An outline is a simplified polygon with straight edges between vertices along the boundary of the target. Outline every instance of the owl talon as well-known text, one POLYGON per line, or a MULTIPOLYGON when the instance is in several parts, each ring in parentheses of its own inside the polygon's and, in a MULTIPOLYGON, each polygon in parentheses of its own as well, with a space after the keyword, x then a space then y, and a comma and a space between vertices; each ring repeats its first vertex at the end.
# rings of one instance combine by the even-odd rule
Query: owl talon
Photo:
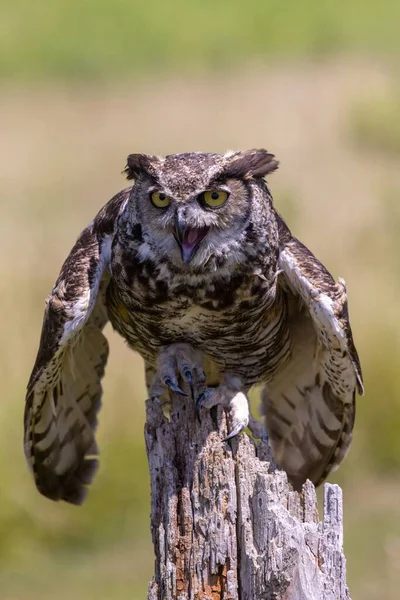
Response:
POLYGON ((206 400, 211 394, 210 390, 206 388, 200 395, 197 400, 196 403, 196 412, 199 417, 200 411, 200 410, 202 407, 203 402, 207 401, 206 400))
POLYGON ((167 392, 171 391, 186 397, 190 395, 181 388, 187 384, 190 388, 190 394, 193 398, 197 397, 204 387, 203 385, 205 378, 202 366, 202 353, 192 348, 189 344, 177 343, 162 348, 157 358, 157 369, 155 373, 153 371, 153 379, 152 383, 149 387, 149 396, 154 396, 163 397, 167 402, 169 396, 167 392))
POLYGON ((230 439, 234 437, 240 433, 245 429, 246 425, 245 423, 237 423, 234 428, 230 431, 229 435, 227 435, 224 439, 224 441, 228 441, 230 439))
POLYGON ((183 396, 188 396, 188 394, 181 389, 177 384, 177 382, 168 377, 167 377, 163 379, 163 380, 166 386, 171 390, 183 396))
POLYGON ((193 382, 193 378, 192 373, 190 369, 186 364, 182 369, 183 376, 186 381, 191 384, 193 382))
POLYGON ((199 414, 201 407, 201 405, 205 398, 205 396, 204 391, 198 398, 196 402, 196 413, 199 414))
POLYGON ((248 426, 249 420, 249 410, 247 397, 242 392, 238 392, 230 402, 228 407, 230 408, 228 417, 230 433, 225 439, 227 440, 236 436, 248 426))
POLYGON ((198 368, 197 370, 196 368, 197 374, 197 379, 200 384, 204 384, 206 381, 206 376, 203 370, 198 368))
POLYGON ((249 411, 247 398, 243 392, 239 391, 241 383, 239 378, 231 376, 225 376, 226 383, 214 388, 205 388, 196 401, 196 412, 198 416, 202 407, 209 409, 218 404, 228 409, 228 414, 229 434, 225 439, 230 439, 240 433, 249 424, 249 411))

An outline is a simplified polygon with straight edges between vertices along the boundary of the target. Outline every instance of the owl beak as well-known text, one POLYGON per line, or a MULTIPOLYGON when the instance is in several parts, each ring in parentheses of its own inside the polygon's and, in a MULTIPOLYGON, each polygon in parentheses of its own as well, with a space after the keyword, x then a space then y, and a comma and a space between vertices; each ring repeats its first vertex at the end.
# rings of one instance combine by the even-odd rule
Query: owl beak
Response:
POLYGON ((181 250, 182 259, 185 264, 189 263, 193 257, 198 246, 201 241, 206 235, 209 229, 208 227, 198 228, 194 228, 187 226, 185 222, 178 217, 176 224, 175 237, 181 250))

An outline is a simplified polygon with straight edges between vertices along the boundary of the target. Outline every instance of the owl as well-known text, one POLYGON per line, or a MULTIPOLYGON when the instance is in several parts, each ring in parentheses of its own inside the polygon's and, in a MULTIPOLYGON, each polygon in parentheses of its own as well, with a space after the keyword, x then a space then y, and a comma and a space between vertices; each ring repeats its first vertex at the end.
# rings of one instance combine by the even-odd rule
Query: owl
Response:
POLYGON ((199 411, 220 404, 227 410, 230 438, 248 426, 258 438, 265 430, 249 413, 248 392, 253 385, 260 384, 265 427, 275 461, 297 489, 308 479, 318 485, 344 458, 351 442, 355 413, 355 393, 363 394, 361 369, 350 326, 345 283, 340 278, 337 283, 305 245, 295 238, 275 208, 265 178, 279 167, 276 158, 264 149, 225 153, 185 153, 162 157, 135 153, 128 157, 125 174, 134 183, 111 199, 81 233, 64 264, 46 304, 39 349, 27 389, 24 423, 24 450, 38 490, 48 498, 81 504, 98 465, 98 451, 95 434, 102 393, 101 383, 108 356, 108 343, 102 331, 107 321, 144 360, 149 397, 162 403, 171 391, 184 394, 182 387, 190 388, 199 411))

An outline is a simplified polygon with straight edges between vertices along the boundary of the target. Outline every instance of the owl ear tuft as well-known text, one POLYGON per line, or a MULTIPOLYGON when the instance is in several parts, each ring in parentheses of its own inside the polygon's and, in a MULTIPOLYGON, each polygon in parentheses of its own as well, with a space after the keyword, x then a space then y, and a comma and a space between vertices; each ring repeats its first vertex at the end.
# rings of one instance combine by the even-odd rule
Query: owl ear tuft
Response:
POLYGON ((224 176, 234 178, 243 179, 247 180, 253 178, 264 178, 267 174, 277 170, 279 163, 275 158, 275 156, 264 149, 257 149, 238 153, 232 156, 231 160, 229 161, 224 169, 224 176))
POLYGON ((127 159, 127 164, 123 172, 126 176, 128 180, 136 179, 140 174, 145 173, 149 173, 150 165, 151 163, 150 156, 143 154, 137 153, 139 154, 130 154, 127 159))

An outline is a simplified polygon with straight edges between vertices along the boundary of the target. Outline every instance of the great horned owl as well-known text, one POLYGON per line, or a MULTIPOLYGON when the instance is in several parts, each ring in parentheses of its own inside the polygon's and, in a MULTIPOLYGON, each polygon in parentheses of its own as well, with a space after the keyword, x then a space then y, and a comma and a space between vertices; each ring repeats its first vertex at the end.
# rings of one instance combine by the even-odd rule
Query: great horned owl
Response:
POLYGON ((346 290, 343 280, 336 282, 311 252, 293 236, 275 208, 264 178, 279 167, 273 155, 262 149, 224 154, 190 153, 161 157, 142 154, 129 155, 125 172, 135 183, 112 198, 79 237, 64 264, 46 306, 39 351, 27 389, 25 416, 25 452, 39 491, 49 498, 81 504, 98 463, 95 433, 102 392, 101 383, 108 355, 108 343, 102 332, 107 320, 144 359, 149 396, 160 399, 167 387, 179 393, 182 379, 190 383, 198 406, 210 407, 221 402, 227 409, 231 436, 236 434, 249 424, 248 391, 253 384, 261 383, 266 428, 276 463, 288 473, 289 478, 297 488, 308 478, 318 485, 343 459, 350 445, 355 412, 355 390, 362 394, 362 376, 348 318, 346 290))

